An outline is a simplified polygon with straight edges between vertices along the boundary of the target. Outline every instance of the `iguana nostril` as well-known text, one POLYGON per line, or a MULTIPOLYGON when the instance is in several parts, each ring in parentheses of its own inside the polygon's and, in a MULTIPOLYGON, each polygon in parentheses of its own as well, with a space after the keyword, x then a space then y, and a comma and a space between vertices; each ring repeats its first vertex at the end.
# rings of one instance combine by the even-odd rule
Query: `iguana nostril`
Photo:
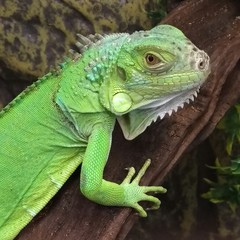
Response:
POLYGON ((199 69, 201 69, 201 70, 205 68, 206 63, 203 59, 202 61, 200 61, 198 65, 199 69))
POLYGON ((209 59, 208 55, 204 52, 200 51, 202 52, 199 52, 197 56, 198 60, 198 64, 197 66, 199 70, 205 70, 209 68, 209 59))

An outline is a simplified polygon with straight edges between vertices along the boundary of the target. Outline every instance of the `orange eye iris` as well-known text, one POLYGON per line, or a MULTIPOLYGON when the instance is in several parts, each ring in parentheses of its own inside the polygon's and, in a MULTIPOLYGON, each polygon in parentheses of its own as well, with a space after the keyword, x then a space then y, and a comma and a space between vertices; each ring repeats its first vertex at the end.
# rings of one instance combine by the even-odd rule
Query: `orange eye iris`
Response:
POLYGON ((152 54, 147 54, 145 57, 146 62, 147 64, 152 66, 153 65, 157 64, 161 62, 159 58, 152 54))

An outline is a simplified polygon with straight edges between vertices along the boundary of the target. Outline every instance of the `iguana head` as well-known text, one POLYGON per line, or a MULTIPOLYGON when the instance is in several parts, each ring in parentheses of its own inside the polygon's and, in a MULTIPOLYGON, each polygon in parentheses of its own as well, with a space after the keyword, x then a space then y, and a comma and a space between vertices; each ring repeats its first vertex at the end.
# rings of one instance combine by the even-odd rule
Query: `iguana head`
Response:
POLYGON ((195 97, 201 85, 210 73, 209 61, 209 57, 204 51, 200 50, 179 30, 173 26, 165 25, 160 25, 149 31, 139 31, 125 37, 117 56, 115 66, 110 69, 112 70, 107 72, 100 90, 100 100, 104 107, 116 115, 123 131, 124 135, 127 139, 133 139, 141 133, 150 125, 152 121, 156 121, 158 117, 162 119, 167 113, 171 115, 172 111, 177 111, 178 107, 182 107, 184 103, 195 97))

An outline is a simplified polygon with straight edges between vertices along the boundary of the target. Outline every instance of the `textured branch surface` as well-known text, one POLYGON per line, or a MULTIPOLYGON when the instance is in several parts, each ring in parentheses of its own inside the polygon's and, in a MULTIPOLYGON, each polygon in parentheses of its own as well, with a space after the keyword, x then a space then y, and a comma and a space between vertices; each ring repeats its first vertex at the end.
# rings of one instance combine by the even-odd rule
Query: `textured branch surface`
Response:
MULTIPOLYGON (((240 2, 236 0, 209 0, 195 1, 186 1, 171 13, 163 22, 174 25, 182 30, 200 49, 204 49, 210 55, 212 63, 212 73, 208 80, 201 90, 200 94, 195 102, 171 117, 151 126, 147 131, 135 140, 130 142, 124 140, 118 127, 114 133, 113 146, 110 159, 107 165, 105 178, 120 182, 126 174, 124 168, 130 166, 141 167, 146 158, 154 159, 151 167, 144 179, 144 184, 160 184, 163 179, 173 167, 187 148, 200 142, 208 136, 225 113, 236 101, 240 96, 240 19, 236 16, 240 11, 240 2)), ((19 235, 18 240, 31 239, 40 240, 55 239, 96 239, 100 240, 123 239, 133 224, 137 217, 128 209, 113 208, 100 206, 93 203, 84 198, 79 192, 79 169, 59 193, 27 228, 19 235)))

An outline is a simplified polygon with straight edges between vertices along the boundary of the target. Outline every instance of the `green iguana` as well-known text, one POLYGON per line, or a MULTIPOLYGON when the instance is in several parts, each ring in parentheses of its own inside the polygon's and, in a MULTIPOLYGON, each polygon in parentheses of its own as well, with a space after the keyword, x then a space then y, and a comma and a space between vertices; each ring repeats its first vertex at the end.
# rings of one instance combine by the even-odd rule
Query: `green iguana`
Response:
POLYGON ((80 186, 81 192, 89 199, 99 204, 110 206, 118 206, 131 207, 137 210, 141 217, 147 216, 146 211, 139 205, 138 201, 148 201, 153 203, 152 209, 157 209, 160 205, 159 199, 146 193, 153 192, 167 192, 162 186, 139 186, 139 182, 151 162, 147 161, 133 180, 134 168, 130 168, 128 174, 121 184, 103 180, 103 173, 111 145, 112 132, 117 119, 126 139, 133 139, 143 132, 147 127, 158 118, 162 119, 167 113, 170 115, 185 103, 194 98, 209 73, 209 58, 207 54, 200 50, 187 39, 181 31, 169 25, 160 25, 148 31, 139 31, 132 34, 122 33, 102 36, 98 34, 87 37, 79 35, 79 41, 77 45, 81 50, 74 58, 61 65, 61 70, 55 73, 47 74, 29 87, 0 112, 0 240, 12 240, 19 232, 47 203, 62 186, 72 173, 81 163, 80 186))

